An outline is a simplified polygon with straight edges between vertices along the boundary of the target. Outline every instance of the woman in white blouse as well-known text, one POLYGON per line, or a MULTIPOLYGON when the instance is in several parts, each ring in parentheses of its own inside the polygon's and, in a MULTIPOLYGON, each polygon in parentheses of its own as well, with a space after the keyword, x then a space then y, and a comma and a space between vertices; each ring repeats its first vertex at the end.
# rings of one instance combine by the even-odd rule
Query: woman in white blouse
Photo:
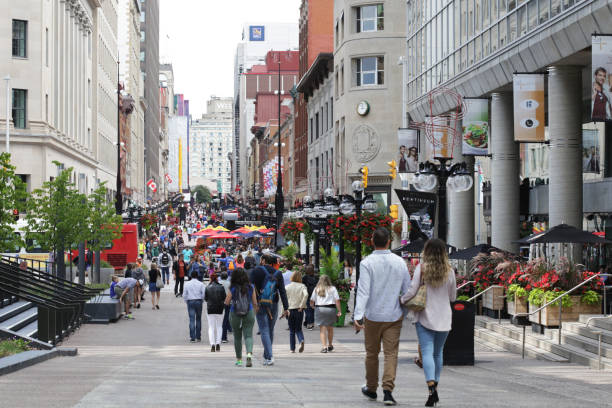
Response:
POLYGON ((321 275, 319 281, 312 294, 310 301, 312 307, 315 308, 315 324, 320 327, 320 338, 322 345, 321 353, 325 353, 333 351, 333 327, 341 313, 340 299, 337 290, 332 284, 330 278, 326 275, 321 275))
POLYGON ((456 301, 456 280, 447 255, 445 242, 438 239, 427 240, 423 251, 421 264, 416 268, 410 289, 401 299, 403 303, 416 295, 420 285, 425 285, 427 291, 426 308, 420 312, 414 312, 414 319, 422 355, 422 359, 425 377, 429 390, 429 396, 425 406, 434 406, 439 400, 437 388, 443 363, 443 350, 446 339, 451 328, 452 312, 450 302, 456 301))

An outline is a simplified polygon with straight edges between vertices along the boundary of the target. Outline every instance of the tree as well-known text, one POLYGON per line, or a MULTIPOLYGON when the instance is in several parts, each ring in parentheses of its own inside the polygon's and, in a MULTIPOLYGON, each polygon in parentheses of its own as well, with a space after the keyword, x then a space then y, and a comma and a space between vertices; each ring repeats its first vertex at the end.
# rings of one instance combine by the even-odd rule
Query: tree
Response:
MULTIPOLYGON (((73 248, 77 244, 86 240, 89 232, 88 221, 88 208, 86 196, 78 192, 70 179, 73 169, 70 168, 62 171, 54 180, 43 183, 43 187, 34 191, 27 203, 28 212, 26 218, 28 229, 27 237, 34 238, 43 248, 54 251, 58 270, 58 276, 65 278, 64 250, 73 248)), ((60 162, 54 162, 58 167, 60 162)))
MULTIPOLYGON (((111 244, 116 239, 121 238, 122 234, 122 217, 116 214, 114 203, 110 204, 106 202, 106 187, 104 181, 89 195, 88 202, 88 216, 87 224, 89 228, 87 239, 87 245, 90 251, 96 252, 95 273, 95 282, 99 284, 99 269, 100 265, 99 260, 99 251, 101 251, 111 244)), ((92 282, 94 282, 94 276, 92 276, 92 282)))
POLYGON ((24 184, 19 176, 15 174, 15 166, 10 165, 10 153, 0 153, 0 197, 3 197, 0 201, 0 252, 9 252, 18 251, 22 243, 21 237, 14 230, 15 217, 13 211, 16 210, 20 211, 24 209, 24 201, 27 196, 24 184))
POLYGON ((212 199, 212 195, 210 191, 206 186, 199 185, 193 188, 193 193, 195 196, 196 203, 197 202, 201 204, 210 202, 212 199))

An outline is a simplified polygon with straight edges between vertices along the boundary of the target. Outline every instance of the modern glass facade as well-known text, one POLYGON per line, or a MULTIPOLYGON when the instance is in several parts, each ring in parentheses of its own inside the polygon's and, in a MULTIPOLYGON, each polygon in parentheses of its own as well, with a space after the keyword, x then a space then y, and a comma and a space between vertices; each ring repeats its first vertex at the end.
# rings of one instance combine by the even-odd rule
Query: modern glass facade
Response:
POLYGON ((408 39, 407 46, 408 58, 411 63, 409 71, 409 99, 414 100, 476 64, 480 61, 510 45, 539 26, 554 19, 565 11, 584 1, 568 0, 409 0, 408 5, 408 39))

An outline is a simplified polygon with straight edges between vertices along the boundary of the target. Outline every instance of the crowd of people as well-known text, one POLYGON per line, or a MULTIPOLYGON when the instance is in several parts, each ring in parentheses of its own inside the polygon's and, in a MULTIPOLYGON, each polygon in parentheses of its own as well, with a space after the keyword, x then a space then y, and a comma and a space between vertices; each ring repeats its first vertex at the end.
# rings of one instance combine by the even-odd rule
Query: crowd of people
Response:
MULTIPOLYGON (((127 266, 124 279, 113 278, 112 293, 124 303, 126 319, 133 319, 131 307, 140 308, 146 286, 150 292, 152 309, 159 310, 160 287, 170 284, 170 275, 174 281, 174 296, 184 298, 189 318, 189 342, 202 342, 202 316, 205 303, 210 351, 219 352, 223 343, 228 343, 228 333, 232 334, 236 366, 252 367, 255 323, 262 342, 263 366, 273 366, 275 362, 273 351, 276 322, 287 317, 290 351, 301 353, 306 349, 304 331, 319 326, 321 353, 334 352, 334 325, 342 312, 339 294, 327 275, 317 276, 314 265, 289 265, 258 241, 231 243, 219 243, 194 252, 190 243, 193 234, 205 225, 193 222, 185 228, 167 228, 139 244, 140 255, 137 262, 127 266), (151 262, 147 275, 144 271, 143 259, 151 262)), ((421 260, 412 277, 404 260, 389 251, 390 232, 380 227, 373 235, 374 252, 361 262, 361 273, 356 292, 356 304, 353 316, 355 331, 364 331, 366 383, 360 391, 369 399, 376 400, 379 386, 379 354, 382 346, 384 354, 384 366, 382 379, 383 401, 386 405, 396 405, 392 394, 395 384, 400 334, 405 318, 409 316, 416 327, 421 355, 418 361, 422 365, 428 390, 427 406, 433 406, 439 401, 438 388, 442 366, 442 352, 451 324, 450 302, 455 300, 455 278, 442 241, 432 239, 426 244, 421 260), (427 301, 423 309, 408 311, 406 306, 420 291, 421 286, 426 288, 427 301)), ((352 274, 352 266, 348 262, 344 268, 348 277, 352 274)))

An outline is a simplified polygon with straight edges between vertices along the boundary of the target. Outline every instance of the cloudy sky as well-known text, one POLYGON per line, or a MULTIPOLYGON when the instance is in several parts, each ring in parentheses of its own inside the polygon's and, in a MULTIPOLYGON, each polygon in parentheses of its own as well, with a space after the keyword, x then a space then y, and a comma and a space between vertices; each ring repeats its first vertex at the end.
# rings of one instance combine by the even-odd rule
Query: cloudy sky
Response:
POLYGON ((175 78, 175 92, 185 94, 186 99, 190 99, 190 109, 194 118, 204 113, 206 101, 211 95, 233 97, 233 67, 236 44, 241 40, 243 22, 294 22, 298 25, 300 0, 160 0, 160 58, 162 62, 172 62, 175 78))

